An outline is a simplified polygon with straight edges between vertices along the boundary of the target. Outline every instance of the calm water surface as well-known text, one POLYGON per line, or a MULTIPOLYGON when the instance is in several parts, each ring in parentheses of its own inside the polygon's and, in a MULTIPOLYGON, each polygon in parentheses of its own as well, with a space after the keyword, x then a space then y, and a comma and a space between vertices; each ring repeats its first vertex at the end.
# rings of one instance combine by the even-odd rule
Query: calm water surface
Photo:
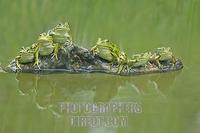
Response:
POLYGON ((173 48, 175 55, 183 60, 185 68, 181 71, 162 74, 154 74, 141 76, 125 77, 101 74, 60 74, 44 75, 22 74, 14 74, 0 73, 0 132, 5 133, 58 133, 62 132, 69 133, 125 133, 200 133, 200 96, 199 79, 200 71, 199 67, 200 31, 200 0, 155 0, 151 1, 147 0, 129 0, 125 1, 113 0, 75 0, 71 1, 59 0, 55 1, 39 0, 20 0, 12 1, 0 0, 0 60, 1 64, 5 65, 15 57, 21 46, 29 46, 36 40, 39 33, 47 30, 62 21, 69 21, 72 31, 73 38, 76 44, 88 48, 95 44, 98 37, 107 38, 118 44, 129 55, 136 53, 154 49, 163 46, 169 46, 173 48), (80 112, 76 115, 101 116, 119 116, 123 115, 128 117, 128 125, 125 127, 78 127, 74 128, 69 121, 71 114, 61 110, 61 103, 105 103, 134 102, 140 105, 141 112, 129 113, 121 113, 117 112, 105 114, 96 113, 96 114, 80 112))

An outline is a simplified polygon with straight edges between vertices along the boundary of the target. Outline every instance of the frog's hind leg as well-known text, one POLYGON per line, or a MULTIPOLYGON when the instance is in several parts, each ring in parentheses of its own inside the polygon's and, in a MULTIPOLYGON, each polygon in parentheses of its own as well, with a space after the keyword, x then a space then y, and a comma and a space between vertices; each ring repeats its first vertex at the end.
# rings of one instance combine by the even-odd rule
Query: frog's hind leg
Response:
POLYGON ((117 74, 121 74, 121 73, 126 67, 128 70, 128 66, 123 64, 120 64, 118 68, 117 74))
POLYGON ((32 65, 36 66, 35 65, 39 68, 40 68, 39 65, 39 48, 37 47, 34 53, 35 57, 34 64, 32 65))
POLYGON ((162 64, 160 63, 159 59, 156 59, 155 61, 156 65, 158 68, 162 68, 162 64))
POLYGON ((19 64, 19 59, 18 56, 15 60, 16 64, 16 67, 20 69, 21 69, 20 62, 19 64))
POLYGON ((174 55, 173 54, 172 59, 173 64, 175 64, 176 63, 176 59, 174 55))

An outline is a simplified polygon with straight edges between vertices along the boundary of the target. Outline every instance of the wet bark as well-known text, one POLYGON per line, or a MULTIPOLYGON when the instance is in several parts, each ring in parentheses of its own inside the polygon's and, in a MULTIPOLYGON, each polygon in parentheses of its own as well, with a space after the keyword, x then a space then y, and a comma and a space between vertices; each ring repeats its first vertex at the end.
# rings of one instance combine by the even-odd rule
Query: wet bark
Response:
POLYGON ((179 70, 183 68, 183 65, 180 59, 176 59, 176 61, 174 64, 172 61, 168 60, 161 62, 160 62, 162 66, 160 69, 156 64, 152 63, 151 63, 144 67, 126 67, 126 68, 122 70, 120 74, 117 73, 118 69, 118 64, 113 64, 106 61, 97 56, 94 55, 87 49, 73 45, 68 45, 59 51, 58 56, 58 60, 54 59, 52 54, 47 56, 39 56, 39 65, 34 67, 33 63, 24 64, 20 64, 21 68, 21 69, 16 66, 16 62, 15 59, 12 61, 10 63, 7 67, 3 68, 5 72, 22 73, 33 73, 40 74, 61 73, 104 73, 122 75, 136 75, 154 73, 159 73, 179 70))

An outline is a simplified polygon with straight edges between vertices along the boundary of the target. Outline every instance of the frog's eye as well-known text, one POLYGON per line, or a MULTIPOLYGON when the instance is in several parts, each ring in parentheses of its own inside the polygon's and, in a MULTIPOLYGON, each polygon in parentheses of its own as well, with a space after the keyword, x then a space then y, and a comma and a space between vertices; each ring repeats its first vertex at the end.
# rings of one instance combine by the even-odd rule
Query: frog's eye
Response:
POLYGON ((39 35, 42 36, 48 35, 44 32, 39 35))
POLYGON ((158 51, 162 50, 162 48, 157 48, 158 51))
POLYGON ((103 39, 99 38, 98 37, 97 44, 99 44, 103 41, 101 40, 103 39))
POLYGON ((55 29, 61 27, 62 24, 60 23, 57 25, 56 25, 55 29))
POLYGON ((21 47, 21 50, 25 50, 25 47, 21 47))
POLYGON ((109 40, 107 39, 105 39, 104 42, 109 42, 109 40))
POLYGON ((151 54, 150 52, 147 52, 145 53, 147 56, 151 54))
POLYGON ((103 39, 100 38, 99 37, 97 41, 99 42, 103 39))
POLYGON ((162 47, 161 50, 165 50, 166 48, 167 47, 162 47))

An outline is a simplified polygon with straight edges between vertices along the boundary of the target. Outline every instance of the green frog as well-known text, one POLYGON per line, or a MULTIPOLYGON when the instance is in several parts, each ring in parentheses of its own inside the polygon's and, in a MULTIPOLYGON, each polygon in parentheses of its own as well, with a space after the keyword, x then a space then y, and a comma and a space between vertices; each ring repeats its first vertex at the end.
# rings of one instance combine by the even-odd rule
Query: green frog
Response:
POLYGON ((124 65, 127 59, 127 58, 126 54, 119 49, 120 48, 116 46, 116 45, 112 43, 108 40, 107 39, 103 40, 100 38, 99 37, 98 41, 97 41, 95 46, 91 48, 91 52, 95 55, 97 55, 101 58, 111 63, 114 63, 119 65, 118 72, 119 74, 123 68, 124 65))
POLYGON ((159 57, 159 60, 162 61, 169 60, 173 60, 174 62, 175 58, 173 54, 172 49, 169 47, 160 47, 162 48, 157 48, 156 53, 159 57))
POLYGON ((112 43, 108 40, 107 39, 103 40, 100 37, 97 41, 95 46, 91 48, 91 52, 95 55, 97 55, 101 58, 108 61, 109 62, 119 62, 120 60, 120 56, 122 56, 121 53, 120 49, 114 44, 112 43))
POLYGON ((59 45, 68 44, 72 44, 72 37, 70 31, 69 25, 66 21, 64 24, 61 23, 56 26, 56 27, 49 31, 49 33, 53 38, 53 42, 56 43, 61 44, 59 45))
POLYGON ((55 56, 57 60, 57 51, 55 49, 56 46, 53 44, 53 40, 52 36, 49 35, 45 33, 42 33, 38 38, 37 42, 33 44, 31 48, 34 50, 35 60, 34 66, 35 65, 39 66, 38 65, 39 61, 38 63, 39 54, 41 56, 45 56, 49 55, 53 53, 53 56, 55 56))
POLYGON ((18 56, 15 58, 16 64, 16 66, 20 69, 21 69, 20 64, 25 64, 30 63, 34 61, 34 52, 31 48, 27 47, 26 48, 22 47, 20 51, 18 56))
POLYGON ((54 54, 55 52, 54 56, 56 57, 57 60, 57 53, 58 53, 60 49, 62 49, 66 52, 65 48, 64 50, 64 45, 72 45, 72 37, 70 31, 69 25, 68 22, 66 22, 63 24, 61 23, 59 24, 54 28, 48 32, 51 37, 52 35, 54 46, 54 54))
MULTIPOLYGON (((162 48, 157 48, 155 53, 156 53, 158 61, 165 61, 169 60, 173 62, 173 65, 176 61, 176 60, 175 56, 174 56, 171 48, 169 47, 160 47, 162 48)), ((162 66, 159 62, 159 67, 163 67, 162 66)))
POLYGON ((146 53, 137 54, 133 55, 131 59, 128 60, 128 66, 137 67, 144 67, 147 68, 145 67, 149 64, 149 60, 150 61, 152 57, 152 53, 150 52, 144 52, 146 53))

